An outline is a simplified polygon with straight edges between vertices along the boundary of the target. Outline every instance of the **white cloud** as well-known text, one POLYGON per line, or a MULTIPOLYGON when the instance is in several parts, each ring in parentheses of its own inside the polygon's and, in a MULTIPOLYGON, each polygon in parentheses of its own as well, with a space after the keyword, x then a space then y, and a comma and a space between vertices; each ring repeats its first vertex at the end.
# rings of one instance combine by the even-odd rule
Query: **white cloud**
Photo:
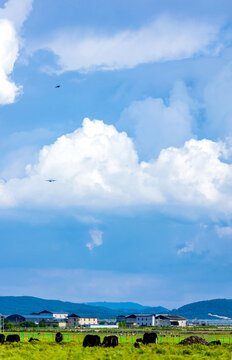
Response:
POLYGON ((31 0, 9 0, 5 5, 4 9, 0 9, 0 105, 9 104, 14 102, 16 97, 20 93, 21 87, 17 85, 9 78, 13 71, 14 65, 18 57, 19 51, 19 39, 16 33, 15 29, 20 27, 27 16, 31 8, 32 2, 31 0))
POLYGON ((27 166, 27 176, 23 178, 13 178, 0 184, 0 190, 2 194, 0 198, 0 207, 16 206, 21 207, 48 207, 61 208, 72 207, 121 209, 127 207, 135 207, 147 205, 157 206, 160 210, 170 211, 179 209, 185 209, 183 213, 188 214, 187 208, 194 212, 194 208, 201 209, 209 215, 232 213, 232 165, 222 160, 230 152, 222 142, 215 142, 205 139, 200 141, 193 139, 189 140, 181 148, 171 147, 162 150, 157 160, 152 160, 148 162, 139 162, 132 140, 124 132, 119 133, 113 125, 107 125, 98 120, 84 119, 82 128, 57 139, 54 144, 43 147, 35 164, 27 166), (45 180, 55 178, 56 182, 50 183, 45 180))
POLYGON ((196 54, 204 53, 210 50, 211 45, 217 40, 217 35, 219 30, 219 26, 192 20, 176 19, 162 16, 158 18, 152 23, 137 30, 125 30, 112 35, 97 34, 96 31, 90 31, 84 32, 83 30, 73 29, 59 33, 51 39, 32 46, 32 51, 43 48, 50 50, 58 56, 58 63, 60 66, 60 71, 70 71, 75 70, 83 72, 94 70, 114 70, 126 68, 132 68, 140 64, 161 61, 177 60, 191 57, 196 54))
POLYGON ((97 224, 101 223, 101 220, 91 215, 81 215, 79 214, 74 216, 78 222, 80 222, 86 224, 97 224))
POLYGON ((5 104, 14 103, 15 98, 21 89, 14 84, 8 77, 12 72, 14 67, 15 62, 18 56, 18 41, 13 25, 7 20, 0 19, 0 104, 5 104))
POLYGON ((24 22, 27 18, 31 10, 32 10, 33 0, 7 0, 9 1, 5 2, 4 6, 0 11, 0 18, 7 19, 12 22, 17 29, 21 28, 24 22))
POLYGON ((182 255, 187 253, 195 251, 194 250, 194 245, 190 243, 188 244, 185 245, 187 246, 183 246, 185 247, 179 249, 177 252, 178 255, 182 255))
POLYGON ((98 247, 96 246, 101 246, 103 244, 102 235, 103 237, 103 232, 95 229, 93 229, 89 231, 91 238, 92 239, 90 243, 89 241, 86 245, 89 249, 90 251, 94 249, 92 248, 98 247))
POLYGON ((218 224, 215 228, 217 233, 220 238, 225 237, 229 237, 227 236, 231 237, 232 235, 232 227, 228 226, 218 226, 218 224))
POLYGON ((138 152, 143 159, 158 156, 161 150, 170 146, 182 146, 186 140, 188 140, 193 137, 192 131, 193 121, 190 110, 190 100, 188 96, 187 91, 183 83, 179 82, 174 87, 167 106, 161 98, 148 98, 144 100, 133 102, 128 108, 123 111, 118 125, 133 135, 138 152))
POLYGON ((215 142, 205 139, 199 141, 192 139, 185 143, 183 147, 179 148, 172 147, 162 150, 157 161, 152 164, 149 170, 153 172, 153 176, 159 175, 159 187, 169 200, 177 205, 181 203, 189 204, 202 207, 218 206, 218 209, 225 210, 231 209, 231 188, 232 166, 222 161, 221 158, 226 156, 225 144, 215 142))

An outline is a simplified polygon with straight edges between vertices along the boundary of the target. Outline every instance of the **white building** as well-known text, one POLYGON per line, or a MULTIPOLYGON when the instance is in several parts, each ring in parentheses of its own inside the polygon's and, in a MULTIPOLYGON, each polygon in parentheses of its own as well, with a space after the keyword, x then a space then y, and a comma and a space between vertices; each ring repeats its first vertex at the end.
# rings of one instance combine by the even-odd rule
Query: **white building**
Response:
POLYGON ((156 324, 156 319, 155 314, 133 314, 125 317, 125 321, 127 326, 137 326, 139 327, 144 326, 148 327, 157 325, 156 324))
POLYGON ((33 321, 38 323, 43 320, 51 322, 52 321, 66 320, 68 317, 68 313, 64 313, 52 312, 45 310, 38 313, 32 313, 29 315, 24 315, 24 316, 26 319, 26 321, 33 321))
POLYGON ((187 323, 187 319, 181 316, 173 315, 159 315, 157 316, 156 317, 156 326, 164 327, 175 326, 182 327, 186 327, 187 323))
POLYGON ((72 314, 68 316, 67 322, 67 326, 73 328, 80 326, 98 325, 98 319, 94 317, 81 317, 75 314, 72 314))
POLYGON ((64 327, 65 329, 67 325, 66 321, 61 321, 57 323, 59 324, 58 325, 59 327, 64 329, 64 327))
POLYGON ((132 327, 136 326, 136 315, 134 314, 130 315, 125 317, 126 326, 132 327))
POLYGON ((156 318, 154 314, 136 314, 136 325, 139 326, 146 326, 148 327, 157 325, 155 324, 156 322, 156 318))
POLYGON ((56 319, 58 320, 63 319, 67 319, 68 317, 68 313, 52 313, 52 314, 55 320, 56 319))
POLYGON ((122 315, 121 315, 117 317, 117 320, 124 321, 126 322, 126 326, 131 327, 152 327, 157 326, 164 327, 175 326, 184 327, 187 325, 187 321, 185 317, 174 315, 166 315, 144 314, 133 314, 131 315, 123 317, 122 315))
POLYGON ((104 324, 100 325, 99 324, 95 325, 97 324, 94 324, 90 325, 85 325, 86 328, 95 329, 118 329, 119 325, 117 324, 106 324, 102 325, 104 324))

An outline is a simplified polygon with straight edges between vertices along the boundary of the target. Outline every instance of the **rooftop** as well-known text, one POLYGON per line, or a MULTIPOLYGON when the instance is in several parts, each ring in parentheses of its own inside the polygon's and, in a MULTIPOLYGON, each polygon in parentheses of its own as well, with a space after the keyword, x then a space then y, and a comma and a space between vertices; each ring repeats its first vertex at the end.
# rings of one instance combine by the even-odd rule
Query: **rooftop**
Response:
POLYGON ((159 315, 155 318, 161 319, 174 320, 185 320, 187 319, 181 316, 175 315, 159 315))

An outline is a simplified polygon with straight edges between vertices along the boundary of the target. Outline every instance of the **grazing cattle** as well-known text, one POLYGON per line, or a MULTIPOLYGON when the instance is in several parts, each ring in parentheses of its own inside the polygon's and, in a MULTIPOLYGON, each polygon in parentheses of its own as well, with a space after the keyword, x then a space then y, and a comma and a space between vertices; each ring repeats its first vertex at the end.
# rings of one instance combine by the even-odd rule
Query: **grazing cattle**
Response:
POLYGON ((145 333, 143 337, 143 344, 147 345, 148 344, 153 343, 157 344, 158 340, 158 337, 156 333, 154 332, 150 332, 152 333, 145 333))
POLYGON ((20 336, 17 334, 11 334, 7 335, 6 341, 9 342, 19 342, 20 340, 20 336))
POLYGON ((114 347, 118 346, 118 337, 114 335, 110 336, 105 336, 102 344, 103 347, 114 347))
POLYGON ((219 340, 215 340, 217 341, 212 341, 208 344, 213 345, 221 345, 221 341, 219 340))
POLYGON ((133 346, 136 348, 140 348, 140 343, 136 341, 133 346))
POLYGON ((38 341, 39 341, 39 339, 31 337, 29 340, 29 342, 38 341))
POLYGON ((100 346, 101 344, 100 337, 97 335, 86 335, 83 341, 83 346, 85 347, 89 346, 88 347, 100 346))
POLYGON ((57 332, 59 333, 56 333, 55 341, 58 343, 59 343, 63 340, 63 336, 61 332, 57 332))
POLYGON ((143 340, 142 338, 139 338, 137 339, 136 340, 137 343, 141 342, 142 344, 143 340))
POLYGON ((3 344, 5 341, 5 335, 4 334, 0 334, 0 344, 3 344))

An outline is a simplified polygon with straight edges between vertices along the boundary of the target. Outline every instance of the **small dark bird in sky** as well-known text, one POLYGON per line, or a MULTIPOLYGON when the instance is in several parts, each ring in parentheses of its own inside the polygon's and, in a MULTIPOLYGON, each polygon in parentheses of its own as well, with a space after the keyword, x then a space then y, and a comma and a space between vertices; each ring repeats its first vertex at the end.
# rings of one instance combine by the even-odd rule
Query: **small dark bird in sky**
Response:
POLYGON ((46 181, 51 183, 57 181, 54 179, 47 179, 46 181))
POLYGON ((60 88, 60 85, 56 85, 58 86, 55 86, 55 88, 60 88))

